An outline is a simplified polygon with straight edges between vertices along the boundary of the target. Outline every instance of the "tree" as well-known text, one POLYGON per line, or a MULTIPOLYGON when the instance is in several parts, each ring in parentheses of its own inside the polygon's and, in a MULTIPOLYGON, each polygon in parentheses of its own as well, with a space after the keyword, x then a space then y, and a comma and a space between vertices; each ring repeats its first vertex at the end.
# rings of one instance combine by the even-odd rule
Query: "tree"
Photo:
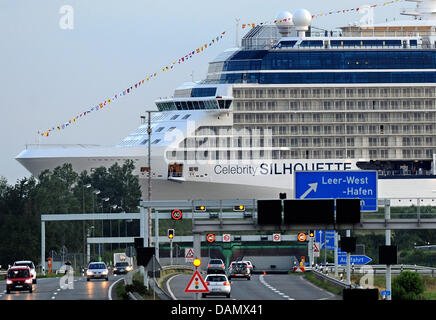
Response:
POLYGON ((403 271, 399 276, 394 278, 392 285, 392 296, 394 300, 416 300, 421 298, 421 296, 425 289, 425 285, 423 279, 418 273, 409 271, 403 271))

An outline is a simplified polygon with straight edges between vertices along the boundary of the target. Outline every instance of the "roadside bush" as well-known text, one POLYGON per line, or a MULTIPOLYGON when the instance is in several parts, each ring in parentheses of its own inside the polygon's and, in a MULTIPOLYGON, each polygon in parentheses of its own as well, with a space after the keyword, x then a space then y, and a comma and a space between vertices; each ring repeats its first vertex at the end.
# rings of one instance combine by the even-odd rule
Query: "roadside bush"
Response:
POLYGON ((137 280, 133 280, 131 285, 127 285, 125 286, 125 290, 131 292, 136 292, 142 295, 143 295, 147 294, 147 290, 143 283, 137 280))
POLYGON ((392 298, 395 300, 417 300, 422 299, 422 295, 425 289, 425 285, 423 279, 418 273, 409 271, 403 271, 399 276, 394 278, 392 284, 392 298))

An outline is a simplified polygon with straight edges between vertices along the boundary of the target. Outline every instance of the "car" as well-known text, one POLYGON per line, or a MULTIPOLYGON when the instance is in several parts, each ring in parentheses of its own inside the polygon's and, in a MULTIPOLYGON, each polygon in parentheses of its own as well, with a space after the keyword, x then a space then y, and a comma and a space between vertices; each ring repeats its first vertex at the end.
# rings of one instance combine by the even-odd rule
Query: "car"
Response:
POLYGON ((9 294, 12 290, 16 291, 20 290, 28 290, 31 294, 33 290, 33 280, 30 268, 27 266, 13 266, 8 269, 6 277, 6 293, 9 294))
POLYGON ((225 273, 225 265, 222 259, 211 259, 208 264, 207 270, 207 274, 218 273, 226 274, 225 273))
POLYGON ((240 277, 248 279, 246 280, 251 280, 251 271, 248 267, 248 265, 246 262, 238 261, 231 265, 231 267, 228 274, 229 274, 228 278, 230 279, 234 278, 238 278, 240 277))
POLYGON ((243 262, 247 263, 247 267, 250 269, 250 273, 252 273, 254 269, 254 265, 250 262, 252 261, 243 260, 243 262))
POLYGON ((113 273, 116 274, 125 274, 133 269, 132 266, 130 266, 128 262, 117 262, 114 267, 113 269, 113 273))
POLYGON ((203 298, 209 295, 224 295, 228 298, 230 298, 231 294, 231 284, 229 280, 225 274, 208 274, 205 279, 205 282, 208 287, 210 291, 207 293, 202 293, 203 298))
POLYGON ((88 268, 86 272, 87 280, 88 282, 92 279, 104 279, 108 282, 108 276, 109 272, 107 267, 105 263, 103 262, 91 262, 88 266, 88 268))
POLYGON ((25 260, 27 261, 15 261, 13 265, 14 266, 25 266, 29 267, 31 273, 33 285, 37 283, 37 278, 36 269, 34 263, 31 261, 25 260))

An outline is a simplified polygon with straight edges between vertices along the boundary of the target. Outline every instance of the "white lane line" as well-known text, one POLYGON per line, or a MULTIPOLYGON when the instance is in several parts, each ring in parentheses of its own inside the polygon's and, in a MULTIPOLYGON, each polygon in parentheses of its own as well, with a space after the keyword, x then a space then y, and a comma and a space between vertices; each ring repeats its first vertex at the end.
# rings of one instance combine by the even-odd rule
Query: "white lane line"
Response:
POLYGON ((285 299, 290 300, 296 300, 292 298, 291 298, 278 290, 267 283, 264 278, 264 275, 261 275, 259 279, 261 280, 259 281, 267 287, 274 292, 278 294, 285 299))
POLYGON ((113 300, 112 297, 112 289, 115 284, 122 280, 124 280, 124 277, 121 278, 112 283, 113 284, 109 287, 108 292, 108 298, 109 300, 113 300))
POLYGON ((166 287, 173 300, 177 300, 176 296, 174 294, 170 288, 170 283, 172 279, 176 277, 181 275, 182 274, 178 274, 176 275, 175 275, 168 279, 166 283, 166 287))

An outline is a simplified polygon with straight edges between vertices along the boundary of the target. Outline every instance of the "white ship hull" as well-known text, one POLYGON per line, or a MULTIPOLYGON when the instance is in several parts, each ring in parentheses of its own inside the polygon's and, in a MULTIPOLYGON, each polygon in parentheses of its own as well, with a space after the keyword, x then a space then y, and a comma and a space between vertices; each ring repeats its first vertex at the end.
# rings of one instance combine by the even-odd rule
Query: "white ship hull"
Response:
MULTIPOLYGON (((168 162, 161 156, 152 155, 151 159, 152 175, 152 200, 186 200, 203 199, 208 200, 231 199, 249 199, 278 198, 280 193, 285 193, 289 199, 294 197, 294 171, 351 170, 359 170, 356 165, 358 160, 345 160, 338 159, 318 160, 294 159, 286 161, 278 160, 231 163, 207 162, 209 163, 188 162, 184 163, 182 177, 168 177, 168 162)), ((148 165, 146 154, 147 148, 85 148, 56 148, 57 157, 53 157, 51 148, 25 150, 17 157, 18 161, 37 177, 45 169, 51 170, 65 163, 71 163, 73 168, 77 172, 86 171, 90 172, 102 165, 109 167, 115 163, 121 164, 128 159, 133 160, 135 164, 135 172, 139 177, 144 200, 148 197, 148 172, 141 172, 140 168, 148 165), (64 150, 63 155, 58 150, 64 150)), ((392 200, 392 205, 417 205, 416 199, 421 198, 420 205, 432 204, 436 199, 436 178, 422 178, 384 179, 378 179, 378 199, 388 198, 392 200)))

